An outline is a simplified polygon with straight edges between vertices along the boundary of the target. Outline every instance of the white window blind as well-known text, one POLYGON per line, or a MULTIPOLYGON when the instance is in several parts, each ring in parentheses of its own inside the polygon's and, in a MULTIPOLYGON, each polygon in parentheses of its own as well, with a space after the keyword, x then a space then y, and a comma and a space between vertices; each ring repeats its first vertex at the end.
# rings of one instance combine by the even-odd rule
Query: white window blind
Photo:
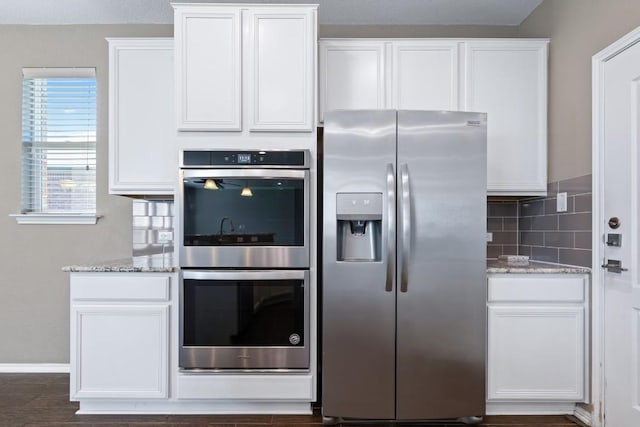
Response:
POLYGON ((23 72, 22 123, 22 213, 57 214, 61 213, 82 214, 96 214, 96 89, 95 68, 24 68, 23 72))

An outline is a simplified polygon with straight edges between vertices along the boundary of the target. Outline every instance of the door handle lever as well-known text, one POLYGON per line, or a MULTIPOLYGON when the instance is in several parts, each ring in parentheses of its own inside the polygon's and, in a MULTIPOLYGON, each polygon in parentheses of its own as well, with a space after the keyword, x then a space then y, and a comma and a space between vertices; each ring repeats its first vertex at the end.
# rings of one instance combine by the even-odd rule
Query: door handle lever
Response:
POLYGON ((621 261, 617 260, 609 259, 606 264, 604 264, 600 267, 605 268, 606 268, 608 272, 616 273, 620 273, 624 271, 628 271, 628 269, 627 268, 623 268, 621 264, 621 261))

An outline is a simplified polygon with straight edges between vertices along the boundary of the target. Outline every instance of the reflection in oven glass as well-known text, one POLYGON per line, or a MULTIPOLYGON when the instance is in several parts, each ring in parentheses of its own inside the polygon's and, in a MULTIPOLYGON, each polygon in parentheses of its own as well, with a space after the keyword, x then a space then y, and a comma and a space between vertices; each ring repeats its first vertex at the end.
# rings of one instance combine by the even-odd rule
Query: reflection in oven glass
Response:
POLYGON ((184 179, 184 246, 299 246, 304 244, 304 179, 235 179, 210 177, 184 179))
POLYGON ((183 338, 185 346, 304 346, 304 285, 302 280, 268 280, 256 282, 236 281, 209 281, 184 279, 184 319, 183 338))

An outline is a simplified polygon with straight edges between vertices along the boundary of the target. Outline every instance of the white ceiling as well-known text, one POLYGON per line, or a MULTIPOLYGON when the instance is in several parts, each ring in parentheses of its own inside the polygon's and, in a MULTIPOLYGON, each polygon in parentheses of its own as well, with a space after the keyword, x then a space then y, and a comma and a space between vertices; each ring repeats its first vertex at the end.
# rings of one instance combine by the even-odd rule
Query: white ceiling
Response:
MULTIPOLYGON (((209 2, 213 3, 319 3, 319 24, 354 25, 519 25, 543 0, 315 0, 233 0, 229 1, 193 0, 189 3, 209 2)), ((169 0, 0 0, 0 24, 69 24, 172 23, 173 15, 169 0)))

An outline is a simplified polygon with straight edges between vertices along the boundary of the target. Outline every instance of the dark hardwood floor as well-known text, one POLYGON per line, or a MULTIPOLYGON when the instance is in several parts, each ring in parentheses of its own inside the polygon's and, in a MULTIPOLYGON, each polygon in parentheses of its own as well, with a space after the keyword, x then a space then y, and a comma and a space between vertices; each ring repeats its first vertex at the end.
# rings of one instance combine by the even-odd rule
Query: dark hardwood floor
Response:
MULTIPOLYGON (((40 427, 49 426, 136 427, 167 426, 182 427, 193 426, 256 427, 316 427, 320 427, 322 419, 318 411, 309 416, 261 415, 148 415, 143 416, 125 415, 75 415, 79 404, 69 401, 69 376, 65 374, 0 374, 0 427, 15 427, 19 426, 40 427)), ((483 426, 538 427, 545 426, 554 427, 577 426, 569 417, 560 416, 486 416, 483 426)))

